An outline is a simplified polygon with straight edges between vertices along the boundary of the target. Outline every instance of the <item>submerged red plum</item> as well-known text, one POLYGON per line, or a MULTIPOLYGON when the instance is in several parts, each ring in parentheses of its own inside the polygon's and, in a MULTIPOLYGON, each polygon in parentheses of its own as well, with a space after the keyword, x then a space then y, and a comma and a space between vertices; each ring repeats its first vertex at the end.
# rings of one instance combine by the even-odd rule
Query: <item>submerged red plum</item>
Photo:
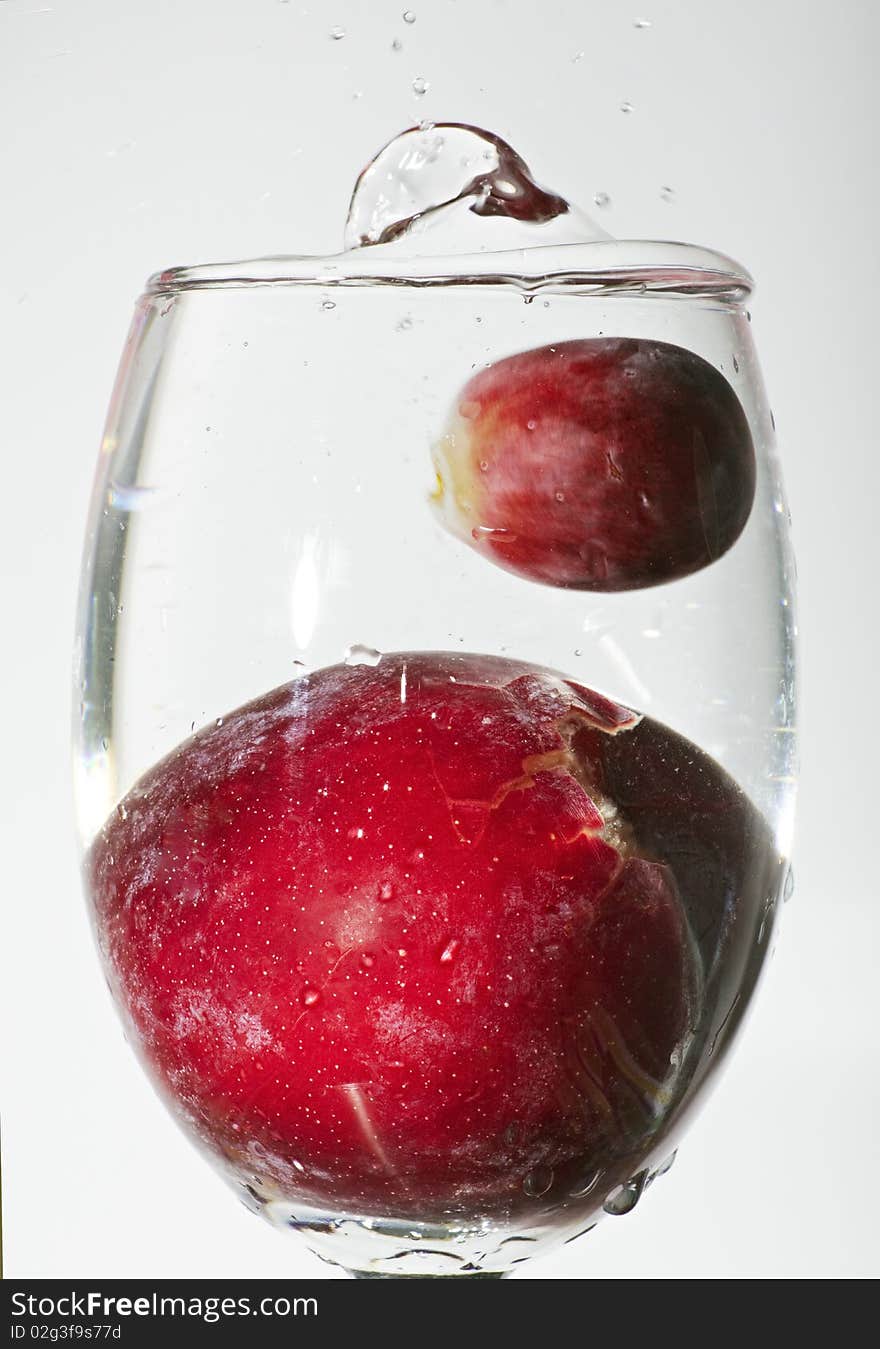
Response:
POLYGON ((755 455, 747 419, 733 388, 717 369, 690 351, 664 342, 631 338, 594 338, 558 343, 504 358, 477 373, 462 390, 444 436, 434 448, 439 509, 447 526, 494 563, 528 579, 566 588, 609 591, 646 587, 689 575, 720 558, 737 540, 750 514, 755 491, 755 455))
POLYGON ((258 1175, 267 1193, 287 1198, 421 1214, 470 1208, 511 1212, 572 1167, 622 1174, 651 1144, 677 1097, 678 1072, 696 1016, 700 974, 673 867, 663 859, 656 826, 647 848, 615 793, 653 743, 672 753, 636 714, 568 680, 531 666, 489 657, 416 653, 384 656, 378 666, 336 666, 308 675, 245 706, 177 748, 133 787, 93 844, 87 863, 99 937, 112 986, 152 1074, 203 1143, 243 1177, 258 1175))

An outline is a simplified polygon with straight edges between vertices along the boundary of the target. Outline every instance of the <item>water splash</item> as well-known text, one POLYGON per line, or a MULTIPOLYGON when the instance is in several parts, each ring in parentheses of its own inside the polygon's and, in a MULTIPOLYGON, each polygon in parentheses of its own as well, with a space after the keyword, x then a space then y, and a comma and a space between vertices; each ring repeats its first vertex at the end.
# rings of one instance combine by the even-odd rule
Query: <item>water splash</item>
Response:
POLYGON ((404 238, 409 245, 429 235, 431 252, 481 251, 495 246, 514 248, 533 245, 584 242, 609 236, 559 194, 543 188, 535 181, 525 161, 500 137, 476 127, 458 123, 435 123, 411 128, 389 142, 364 169, 356 184, 348 214, 344 243, 349 248, 391 244, 404 238), (502 229, 490 237, 485 224, 490 219, 502 229))

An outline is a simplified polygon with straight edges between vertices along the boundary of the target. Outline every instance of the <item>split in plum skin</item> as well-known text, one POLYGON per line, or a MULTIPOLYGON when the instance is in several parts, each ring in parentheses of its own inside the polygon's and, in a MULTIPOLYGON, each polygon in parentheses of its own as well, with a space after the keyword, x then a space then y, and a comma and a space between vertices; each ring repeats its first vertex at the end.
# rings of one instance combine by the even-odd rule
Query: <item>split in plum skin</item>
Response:
POLYGON ((475 374, 462 389, 445 433, 433 449, 438 485, 435 500, 445 525, 492 562, 527 579, 565 588, 605 592, 644 588, 692 574, 723 556, 737 540, 751 514, 756 482, 755 455, 746 415, 732 387, 716 368, 686 349, 663 342, 632 338, 590 338, 563 342, 505 357, 475 374))
MULTIPOLYGON (((339 666, 315 672, 254 701, 182 744, 135 785, 98 836, 87 859, 97 930, 113 990, 153 1079, 205 1148, 235 1174, 292 1203, 406 1215, 522 1212, 557 1178, 564 1187, 589 1170, 622 1181, 662 1136, 683 1088, 682 1065, 700 1013, 702 967, 679 894, 678 864, 663 857, 665 805, 672 837, 702 807, 712 819, 731 812, 717 769, 706 777, 689 743, 559 675, 501 658, 414 653, 384 656, 378 666, 339 666), (657 747, 678 796, 655 773, 645 805, 632 796, 639 763, 657 747), (640 811, 652 833, 649 847, 640 838, 640 811)), ((681 870, 690 909, 718 876, 681 870)), ((685 858, 715 851, 711 825, 685 858)))

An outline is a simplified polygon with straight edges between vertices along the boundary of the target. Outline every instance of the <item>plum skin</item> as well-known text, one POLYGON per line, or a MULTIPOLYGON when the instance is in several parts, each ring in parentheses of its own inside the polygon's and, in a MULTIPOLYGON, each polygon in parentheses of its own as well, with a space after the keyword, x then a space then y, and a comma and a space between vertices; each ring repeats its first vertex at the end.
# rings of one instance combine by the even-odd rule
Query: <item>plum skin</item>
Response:
POLYGON ((513 1210, 542 1188, 533 1177, 626 1165, 659 1129, 674 1098, 677 1069, 696 997, 695 960, 672 871, 643 852, 604 788, 603 757, 612 744, 623 755, 639 716, 560 677, 499 658, 412 654, 384 657, 377 668, 340 666, 316 672, 247 705, 175 750, 132 789, 95 841, 87 862, 99 941, 114 994, 158 1088, 210 1152, 282 1197, 408 1213, 513 1210))
POLYGON ((733 388, 717 369, 690 351, 664 342, 630 338, 589 338, 558 343, 501 359, 474 375, 461 391, 446 430, 433 452, 438 484, 435 501, 445 525, 489 560, 523 578, 565 588, 605 592, 643 588, 690 575, 722 557, 736 541, 749 518, 755 494, 756 460, 747 418, 733 388))

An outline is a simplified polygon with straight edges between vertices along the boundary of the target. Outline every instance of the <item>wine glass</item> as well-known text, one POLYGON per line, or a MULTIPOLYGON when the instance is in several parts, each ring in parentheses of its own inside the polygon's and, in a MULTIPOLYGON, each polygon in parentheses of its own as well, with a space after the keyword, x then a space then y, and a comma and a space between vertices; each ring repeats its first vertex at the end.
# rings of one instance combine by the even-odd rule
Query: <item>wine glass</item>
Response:
POLYGON ((672 1161, 680 1137, 736 1037, 767 954, 789 870, 794 774, 792 555, 773 434, 749 322, 750 277, 730 259, 685 245, 611 241, 559 196, 537 186, 519 156, 492 134, 453 124, 404 132, 363 173, 352 202, 345 254, 172 270, 153 277, 135 310, 101 448, 84 559, 77 646, 76 791, 86 889, 107 979, 145 1070, 179 1123, 249 1208, 357 1276, 497 1276, 631 1208, 672 1161))

